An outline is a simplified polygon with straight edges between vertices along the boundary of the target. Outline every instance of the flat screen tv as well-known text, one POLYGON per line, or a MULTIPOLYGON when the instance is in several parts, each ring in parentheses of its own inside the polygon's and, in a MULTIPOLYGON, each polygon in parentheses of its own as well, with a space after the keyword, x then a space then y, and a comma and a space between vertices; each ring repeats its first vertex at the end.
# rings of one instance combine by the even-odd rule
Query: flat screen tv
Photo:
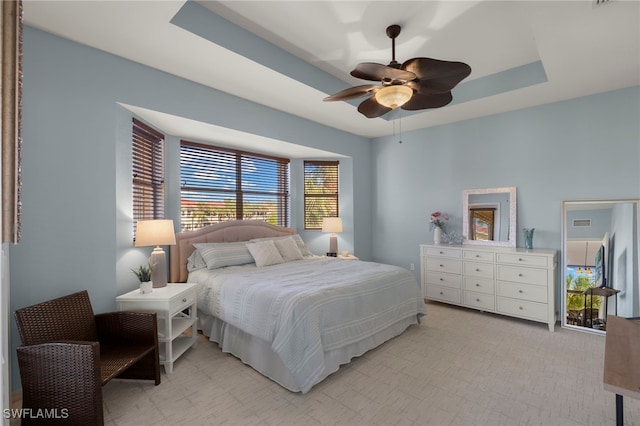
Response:
POLYGON ((607 271, 606 258, 606 250, 605 245, 602 245, 596 253, 595 260, 595 283, 596 287, 603 288, 607 286, 606 271, 607 271))

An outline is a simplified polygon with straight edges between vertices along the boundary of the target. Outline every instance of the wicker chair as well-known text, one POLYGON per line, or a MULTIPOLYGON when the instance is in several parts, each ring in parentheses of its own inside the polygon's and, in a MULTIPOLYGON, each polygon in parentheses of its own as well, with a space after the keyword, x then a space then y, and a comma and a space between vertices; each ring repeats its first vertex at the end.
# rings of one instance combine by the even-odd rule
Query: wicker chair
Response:
MULTIPOLYGON (((103 424, 102 387, 113 378, 152 379, 156 385, 160 384, 160 371, 156 313, 130 312, 114 312, 94 315, 86 290, 17 310, 15 316, 23 347, 16 348, 22 384, 23 408, 53 410, 64 424, 103 424)), ((52 419, 34 418, 22 418, 22 424, 50 423, 52 419)))

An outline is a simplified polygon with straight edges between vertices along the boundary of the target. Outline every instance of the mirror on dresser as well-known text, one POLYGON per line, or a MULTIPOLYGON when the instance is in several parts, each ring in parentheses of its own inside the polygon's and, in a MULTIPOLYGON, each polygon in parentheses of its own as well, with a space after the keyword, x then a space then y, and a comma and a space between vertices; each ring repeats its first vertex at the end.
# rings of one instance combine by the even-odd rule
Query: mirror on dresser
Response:
POLYGON ((640 232, 638 219, 640 199, 621 200, 571 201, 562 202, 562 237, 563 251, 561 305, 562 327, 597 333, 606 333, 606 314, 624 317, 640 317, 640 290, 638 264, 640 232))
POLYGON ((493 246, 516 247, 516 187, 503 187, 501 188, 469 189, 463 191, 463 244, 469 244, 493 246))

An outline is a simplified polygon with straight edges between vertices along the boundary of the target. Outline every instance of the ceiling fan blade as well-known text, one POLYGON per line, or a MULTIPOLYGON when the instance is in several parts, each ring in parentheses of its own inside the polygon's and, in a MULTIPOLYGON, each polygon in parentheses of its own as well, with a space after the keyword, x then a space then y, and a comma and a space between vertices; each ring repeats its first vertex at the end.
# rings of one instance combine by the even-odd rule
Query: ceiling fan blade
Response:
POLYGON ((453 98, 451 92, 442 93, 434 94, 427 95, 419 93, 415 93, 408 102, 402 105, 401 108, 405 110, 419 110, 426 109, 443 107, 451 102, 453 98))
POLYGON ((412 88, 420 93, 425 94, 443 93, 451 90, 459 83, 471 73, 471 68, 468 64, 460 62, 445 61, 429 58, 413 58, 403 63, 401 68, 411 72, 417 76, 416 80, 409 84, 412 88))
POLYGON ((369 118, 374 118, 379 117, 390 111, 392 109, 379 104, 376 100, 374 95, 361 103, 358 107, 358 111, 364 115, 369 118))
POLYGON ((375 93, 380 87, 379 85, 361 85, 348 88, 334 94, 323 99, 325 101, 333 101, 346 100, 355 98, 369 94, 375 93))
POLYGON ((351 73, 351 75, 357 78, 374 81, 380 81, 385 79, 392 80, 405 80, 407 81, 412 80, 417 77, 413 72, 407 71, 376 63, 359 63, 351 73))

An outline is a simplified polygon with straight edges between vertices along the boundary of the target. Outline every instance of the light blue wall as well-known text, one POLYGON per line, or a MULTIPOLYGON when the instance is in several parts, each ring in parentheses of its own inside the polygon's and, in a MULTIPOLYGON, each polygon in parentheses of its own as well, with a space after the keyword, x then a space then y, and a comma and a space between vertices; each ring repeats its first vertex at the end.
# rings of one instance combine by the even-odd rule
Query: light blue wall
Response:
MULTIPOLYGON (((462 191, 466 189, 517 186, 517 244, 523 246, 522 228, 535 228, 534 247, 561 250, 561 200, 568 200, 640 198, 640 87, 627 89, 446 125, 404 133, 400 144, 397 137, 384 137, 373 140, 373 256, 375 260, 407 267, 412 263, 419 265, 419 244, 433 241, 427 222, 431 211, 439 210, 450 215, 448 226, 461 234, 462 191)), ((414 271, 419 278, 419 267, 414 271)))
MULTIPOLYGON (((341 160, 345 169, 341 208, 346 216, 358 219, 342 237, 351 239, 346 243, 365 259, 371 257, 371 146, 369 140, 259 105, 26 26, 24 36, 23 145, 22 158, 23 182, 22 239, 10 252, 11 284, 11 310, 87 288, 95 311, 102 312, 115 309, 115 296, 138 286, 129 268, 144 263, 150 250, 133 249, 131 229, 131 114, 117 103, 124 103, 276 139, 334 152, 349 157, 341 160)), ((168 165, 167 178, 175 182, 168 185, 168 213, 177 218, 178 186, 176 166, 179 138, 169 136, 167 140, 168 165)), ((12 354, 19 343, 16 327, 12 324, 12 354)), ((13 365, 14 386, 18 386, 17 365, 14 354, 13 365)), ((298 225, 303 223, 299 209, 293 221, 298 225)), ((295 204, 301 195, 299 188, 291 195, 295 204)), ((311 239, 319 239, 326 235, 316 232, 311 239)))
POLYGON ((567 240, 578 239, 586 240, 589 239, 595 240, 604 238, 605 233, 610 232, 611 226, 611 220, 612 210, 610 207, 605 209, 585 210, 575 210, 567 211, 567 240), (589 227, 577 227, 573 226, 573 220, 588 219, 592 221, 589 227))
MULTIPOLYGON (((81 289, 88 289, 96 312, 113 309, 115 295, 136 285, 127 268, 140 262, 149 252, 130 247, 130 167, 128 158, 130 115, 119 102, 345 155, 341 209, 347 219, 339 247, 352 250, 361 257, 404 266, 418 262, 418 244, 432 240, 428 230, 428 213, 438 209, 452 216, 448 225, 460 231, 463 188, 518 186, 518 227, 536 227, 534 246, 560 249, 560 201, 565 199, 640 198, 640 88, 635 88, 402 134, 402 145, 390 137, 371 141, 273 110, 153 69, 26 27, 24 37, 23 150, 23 233, 21 243, 11 247, 11 310, 81 289)), ((169 169, 167 179, 174 177, 178 137, 168 137, 169 169)), ((326 234, 302 233, 321 252, 326 243, 326 234)), ((168 213, 176 218, 176 186, 168 188, 168 213)), ((12 329, 12 354, 19 342, 14 325, 12 329)), ((302 232, 299 206, 293 221, 302 232)), ((300 162, 292 166, 292 177, 300 176, 300 162)), ((299 202, 299 187, 294 192, 294 204, 299 202)))

